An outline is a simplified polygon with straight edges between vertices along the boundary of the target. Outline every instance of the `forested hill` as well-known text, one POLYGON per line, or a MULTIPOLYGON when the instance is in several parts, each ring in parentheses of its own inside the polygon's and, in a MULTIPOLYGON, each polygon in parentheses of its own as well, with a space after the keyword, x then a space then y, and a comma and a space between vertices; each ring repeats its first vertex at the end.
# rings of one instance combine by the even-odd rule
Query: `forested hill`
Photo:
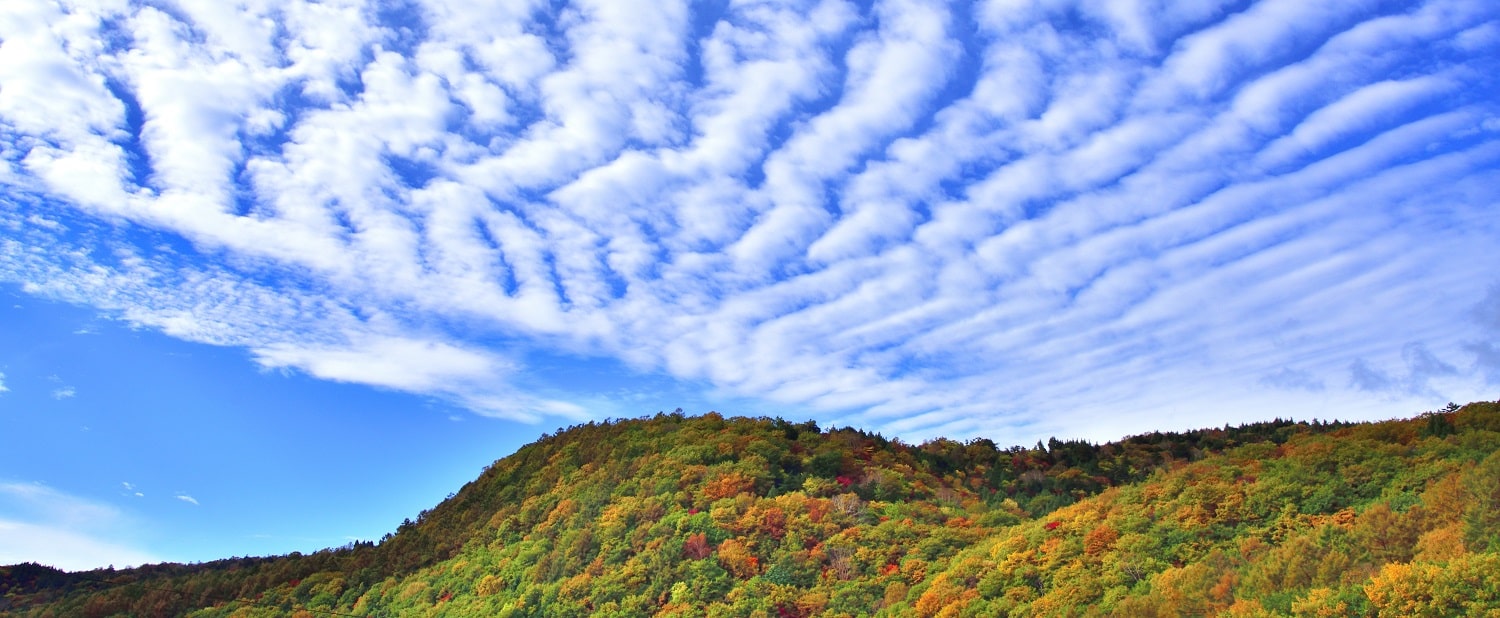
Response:
POLYGON ((823 430, 811 423, 671 414, 568 428, 496 462, 473 482, 381 541, 303 555, 72 573, 31 565, 0 567, 0 612, 25 616, 424 616, 990 616, 1087 615, 1188 616, 1500 615, 1500 404, 1485 402, 1372 425, 1275 422, 1183 433, 1154 433, 1103 445, 1060 441, 1002 449, 986 440, 909 445, 853 429, 823 430))

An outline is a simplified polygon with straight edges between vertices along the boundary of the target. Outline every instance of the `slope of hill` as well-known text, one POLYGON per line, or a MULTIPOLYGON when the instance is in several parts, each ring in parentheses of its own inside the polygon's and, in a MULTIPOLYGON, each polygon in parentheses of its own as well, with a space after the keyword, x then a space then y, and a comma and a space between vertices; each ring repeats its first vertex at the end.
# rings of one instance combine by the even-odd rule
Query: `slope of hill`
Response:
POLYGON ((380 541, 302 555, 71 574, 27 564, 0 568, 0 610, 23 616, 195 615, 709 616, 1358 615, 1500 615, 1500 444, 1500 403, 1476 403, 1401 421, 1349 425, 1282 421, 1177 434, 1151 434, 1102 445, 1060 441, 1001 450, 987 440, 909 445, 853 429, 822 430, 810 423, 671 414, 569 428, 500 460, 449 499, 380 541))

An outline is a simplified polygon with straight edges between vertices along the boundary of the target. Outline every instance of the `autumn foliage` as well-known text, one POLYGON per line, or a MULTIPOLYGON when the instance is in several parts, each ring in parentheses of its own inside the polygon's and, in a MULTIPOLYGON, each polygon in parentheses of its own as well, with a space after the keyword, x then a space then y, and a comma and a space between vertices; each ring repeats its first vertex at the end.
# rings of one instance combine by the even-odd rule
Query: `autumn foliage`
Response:
POLYGON ((275 558, 239 558, 198 565, 153 565, 132 570, 66 573, 35 565, 0 567, 0 612, 23 616, 281 616, 285 615, 614 616, 1463 616, 1500 614, 1500 403, 1475 403, 1406 420, 1372 424, 1270 422, 1231 428, 1137 436, 1104 445, 1065 440, 1003 450, 988 440, 937 440, 914 446, 853 429, 824 430, 811 423, 672 414, 572 427, 499 460, 452 497, 379 542, 275 558))

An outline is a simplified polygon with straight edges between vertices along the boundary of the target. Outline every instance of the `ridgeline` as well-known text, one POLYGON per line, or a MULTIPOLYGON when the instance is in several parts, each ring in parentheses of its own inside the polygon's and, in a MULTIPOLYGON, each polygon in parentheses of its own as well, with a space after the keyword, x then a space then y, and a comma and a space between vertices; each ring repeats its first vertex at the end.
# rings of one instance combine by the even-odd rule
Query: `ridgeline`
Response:
POLYGON ((685 417, 679 413, 571 427, 502 458, 448 499, 381 540, 307 554, 69 573, 33 564, 0 567, 0 614, 20 616, 726 616, 801 617, 824 616, 1500 616, 1500 403, 1482 402, 1422 414, 1414 419, 1360 424, 1278 421, 1181 433, 1154 433, 1100 445, 1071 440, 1003 449, 986 440, 909 445, 867 432, 761 418, 685 417))

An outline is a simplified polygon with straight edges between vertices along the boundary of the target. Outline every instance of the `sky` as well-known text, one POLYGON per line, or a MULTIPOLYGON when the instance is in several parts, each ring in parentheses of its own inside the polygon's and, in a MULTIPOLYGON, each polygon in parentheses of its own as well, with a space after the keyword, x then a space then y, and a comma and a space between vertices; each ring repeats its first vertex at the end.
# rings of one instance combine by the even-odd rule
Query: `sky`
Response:
POLYGON ((915 443, 938 435, 1027 445, 1050 436, 1094 440, 1279 418, 1383 420, 1500 394, 1500 5, 1488 0, 986 0, 554 0, 324 0, 13 0, 0 4, 0 564, 32 560, 71 569, 312 550, 380 536, 474 478, 482 466, 561 426, 675 409, 852 425, 915 443))

